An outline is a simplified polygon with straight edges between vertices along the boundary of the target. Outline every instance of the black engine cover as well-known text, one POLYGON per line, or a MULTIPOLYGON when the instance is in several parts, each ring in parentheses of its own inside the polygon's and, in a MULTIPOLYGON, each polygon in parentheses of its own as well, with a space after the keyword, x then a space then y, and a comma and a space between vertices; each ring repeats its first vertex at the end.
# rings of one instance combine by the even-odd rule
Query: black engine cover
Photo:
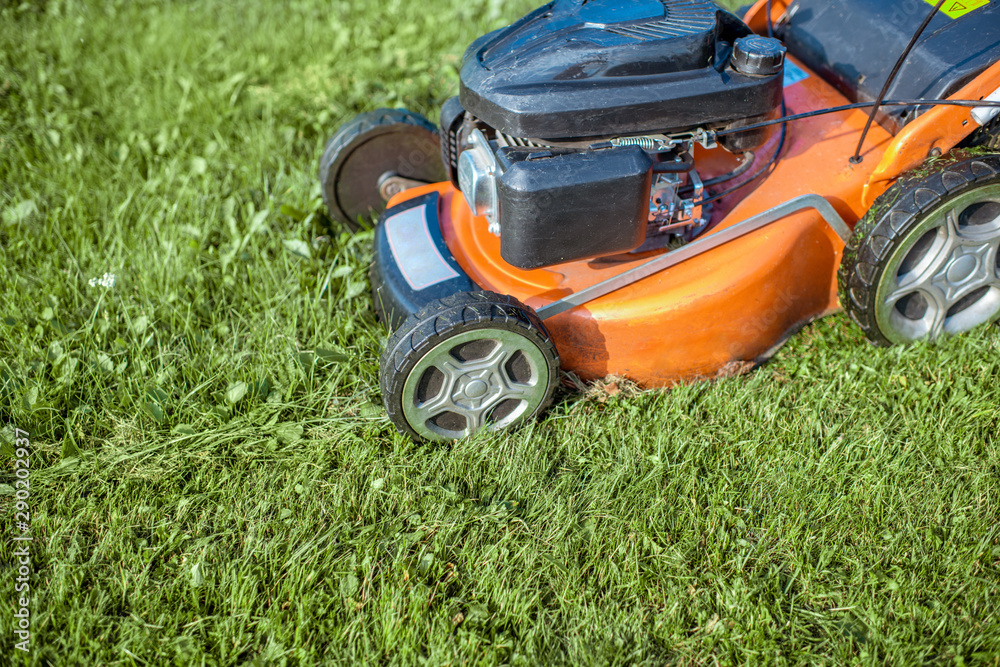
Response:
POLYGON ((688 130, 700 126, 718 128, 736 120, 768 114, 781 102, 782 73, 751 77, 728 67, 734 41, 751 33, 739 19, 709 0, 554 0, 506 28, 484 36, 469 46, 461 72, 461 104, 474 116, 507 135, 551 140, 632 135, 688 130))

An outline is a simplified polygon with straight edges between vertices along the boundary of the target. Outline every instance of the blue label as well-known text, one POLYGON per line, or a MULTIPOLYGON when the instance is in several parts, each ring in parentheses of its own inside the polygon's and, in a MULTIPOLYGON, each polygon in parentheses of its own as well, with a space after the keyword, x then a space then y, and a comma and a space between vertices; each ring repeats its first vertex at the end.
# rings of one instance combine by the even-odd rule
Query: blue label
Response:
POLYGON ((420 291, 433 285, 459 277, 458 273, 448 264, 435 244, 430 234, 426 212, 426 206, 418 206, 394 215, 385 220, 385 229, 391 252, 401 273, 412 290, 420 291))
POLYGON ((802 69, 790 60, 786 60, 784 66, 783 86, 788 87, 806 79, 810 76, 802 69))

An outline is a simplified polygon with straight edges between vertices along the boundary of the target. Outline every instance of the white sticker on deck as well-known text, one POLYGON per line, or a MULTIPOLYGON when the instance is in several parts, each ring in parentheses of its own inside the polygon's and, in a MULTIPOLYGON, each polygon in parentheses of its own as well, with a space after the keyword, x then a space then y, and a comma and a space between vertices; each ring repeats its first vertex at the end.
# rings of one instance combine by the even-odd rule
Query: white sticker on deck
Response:
POLYGON ((808 74, 789 59, 786 59, 784 66, 783 86, 788 87, 806 79, 810 77, 808 74))
POLYGON ((459 277, 458 273, 445 261, 430 234, 424 206, 418 206, 389 217, 385 223, 387 237, 391 251, 405 280, 414 291, 420 291, 436 284, 459 277))

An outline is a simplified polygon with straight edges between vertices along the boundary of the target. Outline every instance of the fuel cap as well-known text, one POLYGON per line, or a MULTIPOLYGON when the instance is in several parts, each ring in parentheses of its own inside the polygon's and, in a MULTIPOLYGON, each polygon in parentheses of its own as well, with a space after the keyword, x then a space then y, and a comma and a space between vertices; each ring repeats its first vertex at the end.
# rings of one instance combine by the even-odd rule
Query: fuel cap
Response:
POLYGON ((731 62, 735 70, 745 75, 758 76, 767 76, 775 74, 782 70, 786 49, 779 40, 757 35, 751 35, 736 40, 731 62))

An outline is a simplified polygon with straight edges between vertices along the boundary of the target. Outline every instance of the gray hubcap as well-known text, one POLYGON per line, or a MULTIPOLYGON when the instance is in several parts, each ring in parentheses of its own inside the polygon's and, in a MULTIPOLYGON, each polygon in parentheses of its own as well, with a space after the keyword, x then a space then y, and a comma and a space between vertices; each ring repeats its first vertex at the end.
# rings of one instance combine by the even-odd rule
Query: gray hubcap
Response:
POLYGON ((534 343, 516 332, 493 329, 480 329, 459 334, 439 344, 424 355, 407 378, 403 388, 403 413, 411 427, 426 440, 440 440, 461 438, 484 428, 499 430, 534 412, 546 397, 549 380, 549 367, 544 354, 534 343))
POLYGON ((1000 186, 991 186, 968 193, 929 215, 905 237, 883 273, 878 287, 876 320, 883 333, 893 342, 904 343, 921 339, 935 339, 945 334, 954 335, 996 319, 1000 311, 1000 186))

